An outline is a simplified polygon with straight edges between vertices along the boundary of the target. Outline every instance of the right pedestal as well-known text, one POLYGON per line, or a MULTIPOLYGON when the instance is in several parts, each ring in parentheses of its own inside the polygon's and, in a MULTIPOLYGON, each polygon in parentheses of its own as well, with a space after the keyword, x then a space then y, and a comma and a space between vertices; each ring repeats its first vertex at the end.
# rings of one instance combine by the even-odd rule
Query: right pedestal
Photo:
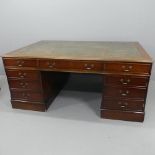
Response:
POLYGON ((114 119, 130 121, 135 121, 142 122, 144 121, 145 105, 149 80, 149 76, 126 75, 112 75, 108 74, 110 75, 105 75, 103 79, 103 93, 100 111, 101 113, 101 118, 114 119))

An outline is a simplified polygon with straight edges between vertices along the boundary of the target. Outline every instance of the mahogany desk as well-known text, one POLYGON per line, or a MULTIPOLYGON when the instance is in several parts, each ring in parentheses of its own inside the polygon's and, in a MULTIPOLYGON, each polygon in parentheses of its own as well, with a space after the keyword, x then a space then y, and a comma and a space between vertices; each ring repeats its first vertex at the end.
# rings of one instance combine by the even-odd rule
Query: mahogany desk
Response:
POLYGON ((3 60, 8 81, 11 94, 11 99, 12 107, 21 109, 41 111, 46 111, 53 100, 63 87, 67 79, 70 72, 100 74, 103 78, 102 86, 103 86, 101 107, 100 110, 101 118, 118 119, 132 121, 144 121, 145 106, 148 87, 152 64, 152 60, 138 42, 94 42, 60 41, 41 41, 6 54, 3 56, 3 60))

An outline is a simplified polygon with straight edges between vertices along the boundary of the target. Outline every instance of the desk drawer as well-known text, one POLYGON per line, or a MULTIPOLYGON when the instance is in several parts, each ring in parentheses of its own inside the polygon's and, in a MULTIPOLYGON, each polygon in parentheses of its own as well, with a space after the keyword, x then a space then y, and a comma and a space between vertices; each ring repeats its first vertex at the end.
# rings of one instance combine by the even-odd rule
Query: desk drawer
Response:
POLYGON ((75 60, 71 61, 61 60, 40 60, 39 62, 39 66, 44 69, 59 70, 77 71, 86 72, 94 72, 103 71, 103 69, 102 64, 97 62, 83 61, 79 61, 75 60))
POLYGON ((37 61, 36 60, 28 59, 22 59, 14 58, 16 59, 10 58, 5 59, 7 58, 3 59, 3 61, 5 66, 20 67, 36 67, 37 65, 37 61))
POLYGON ((150 74, 151 66, 151 64, 147 64, 135 63, 105 63, 105 70, 106 72, 115 73, 139 73, 146 74, 150 74))
POLYGON ((12 106, 13 108, 20 109, 28 110, 41 111, 46 111, 46 105, 44 103, 38 102, 27 101, 15 100, 11 100, 12 106))
POLYGON ((19 100, 17 99, 21 100, 34 101, 38 102, 36 101, 41 102, 43 101, 43 98, 42 93, 37 92, 23 91, 18 91, 12 90, 11 92, 11 96, 12 100, 17 100, 15 99, 19 100))
POLYGON ((104 92, 103 90, 103 95, 106 97, 121 98, 140 98, 144 99, 146 97, 147 89, 145 88, 131 88, 125 87, 127 88, 123 87, 105 87, 104 92))
POLYGON ((114 110, 105 109, 101 110, 101 118, 112 119, 121 120, 130 121, 143 122, 144 120, 144 112, 138 112, 128 111, 114 110))
POLYGON ((140 86, 147 87, 149 82, 149 77, 141 77, 135 76, 115 75, 105 75, 104 78, 104 85, 117 86, 117 85, 120 86, 140 86))
POLYGON ((19 88, 26 89, 35 90, 39 91, 41 88, 40 81, 36 81, 35 79, 35 81, 21 80, 8 80, 9 85, 11 89, 14 88, 19 88))
POLYGON ((73 61, 72 63, 72 67, 74 70, 88 72, 103 72, 103 65, 99 62, 95 62, 91 61, 93 62, 89 61, 73 61))
POLYGON ((121 100, 113 99, 115 100, 109 99, 103 99, 101 106, 101 110, 104 109, 116 110, 127 111, 144 111, 144 104, 145 104, 144 100, 121 100))
POLYGON ((36 80, 40 78, 40 75, 38 71, 23 70, 12 70, 8 69, 10 70, 6 70, 6 74, 8 78, 14 78, 27 79, 36 80))
POLYGON ((46 69, 57 70, 57 69, 64 70, 62 69, 66 70, 64 69, 70 69, 71 65, 70 61, 60 60, 40 60, 39 63, 40 68, 46 69))

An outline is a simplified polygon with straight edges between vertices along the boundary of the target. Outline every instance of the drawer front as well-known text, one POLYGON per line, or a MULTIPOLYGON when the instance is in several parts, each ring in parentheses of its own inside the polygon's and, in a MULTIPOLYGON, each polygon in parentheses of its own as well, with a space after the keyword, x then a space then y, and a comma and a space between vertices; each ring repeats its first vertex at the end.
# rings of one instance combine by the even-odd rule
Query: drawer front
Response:
POLYGON ((39 66, 44 69, 59 70, 66 70, 87 72, 94 72, 103 71, 103 68, 101 63, 86 61, 73 61, 57 60, 40 60, 39 62, 39 66))
POLYGON ((10 66, 15 67, 20 67, 18 68, 23 67, 37 67, 37 61, 36 60, 26 59, 3 59, 4 65, 10 67, 8 66, 12 67, 10 66))
POLYGON ((128 88, 120 87, 105 87, 105 89, 103 91, 103 95, 106 97, 122 98, 140 98, 144 99, 146 97, 147 89, 145 88, 130 88, 126 87, 128 88))
POLYGON ((16 78, 25 79, 29 79, 36 80, 40 78, 40 75, 38 71, 34 71, 24 70, 6 70, 6 74, 8 78, 16 78))
POLYGON ((9 86, 12 90, 12 88, 17 88, 28 89, 35 90, 39 91, 41 88, 40 81, 35 81, 37 80, 33 81, 21 80, 8 80, 9 86))
POLYGON ((122 73, 137 73, 150 74, 151 66, 150 64, 146 64, 134 63, 105 63, 105 67, 104 68, 106 72, 115 73, 119 73, 117 72, 122 73))
POLYGON ((41 102, 43 101, 43 98, 42 93, 37 92, 23 91, 13 91, 12 89, 11 94, 12 101, 13 100, 23 100, 41 102))
POLYGON ((39 63, 40 68, 46 69, 57 70, 57 69, 64 70, 62 69, 66 70, 64 69, 70 69, 71 67, 71 65, 69 61, 59 60, 40 60, 39 63))
POLYGON ((126 86, 142 86, 147 87, 149 82, 149 77, 143 77, 131 76, 115 75, 108 75, 104 76, 104 85, 108 85, 112 86, 110 85, 126 86))
POLYGON ((101 118, 112 119, 121 120, 130 121, 143 122, 144 120, 144 112, 139 112, 127 111, 115 110, 103 109, 105 110, 101 110, 101 118))
POLYGON ((118 99, 114 100, 108 99, 103 99, 101 106, 101 110, 104 109, 116 110, 127 111, 144 111, 144 106, 145 102, 142 100, 116 100, 118 99))
POLYGON ((101 63, 97 62, 83 61, 73 61, 72 66, 73 69, 79 71, 81 71, 84 72, 82 71, 87 72, 103 72, 103 65, 101 63))
POLYGON ((13 108, 20 109, 28 110, 41 111, 46 111, 46 105, 40 102, 25 101, 11 100, 12 106, 13 108))

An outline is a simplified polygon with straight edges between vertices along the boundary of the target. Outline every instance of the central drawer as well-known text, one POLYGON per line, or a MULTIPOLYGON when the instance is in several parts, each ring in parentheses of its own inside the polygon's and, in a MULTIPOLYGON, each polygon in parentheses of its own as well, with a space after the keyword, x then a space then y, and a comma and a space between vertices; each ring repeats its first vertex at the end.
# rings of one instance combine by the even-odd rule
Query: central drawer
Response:
POLYGON ((128 88, 120 87, 105 87, 103 91, 103 95, 106 97, 119 98, 142 98, 142 99, 146 97, 147 89, 145 88, 134 88, 126 87, 128 88))
POLYGON ((48 59, 50 60, 47 59, 45 60, 39 60, 39 64, 40 68, 44 69, 57 70, 63 70, 70 69, 71 68, 71 64, 70 61, 60 60, 56 60, 52 59, 54 60, 48 59))
POLYGON ((39 63, 40 68, 44 69, 47 70, 45 69, 55 70, 59 70, 64 71, 62 70, 77 72, 103 72, 103 65, 99 62, 92 61, 88 61, 72 60, 56 60, 52 59, 54 60, 48 59, 50 60, 45 59, 47 60, 40 60, 39 63))
POLYGON ((87 72, 103 72, 103 64, 101 62, 91 61, 73 61, 72 64, 72 69, 76 71, 81 71, 84 72, 82 71, 87 72))

